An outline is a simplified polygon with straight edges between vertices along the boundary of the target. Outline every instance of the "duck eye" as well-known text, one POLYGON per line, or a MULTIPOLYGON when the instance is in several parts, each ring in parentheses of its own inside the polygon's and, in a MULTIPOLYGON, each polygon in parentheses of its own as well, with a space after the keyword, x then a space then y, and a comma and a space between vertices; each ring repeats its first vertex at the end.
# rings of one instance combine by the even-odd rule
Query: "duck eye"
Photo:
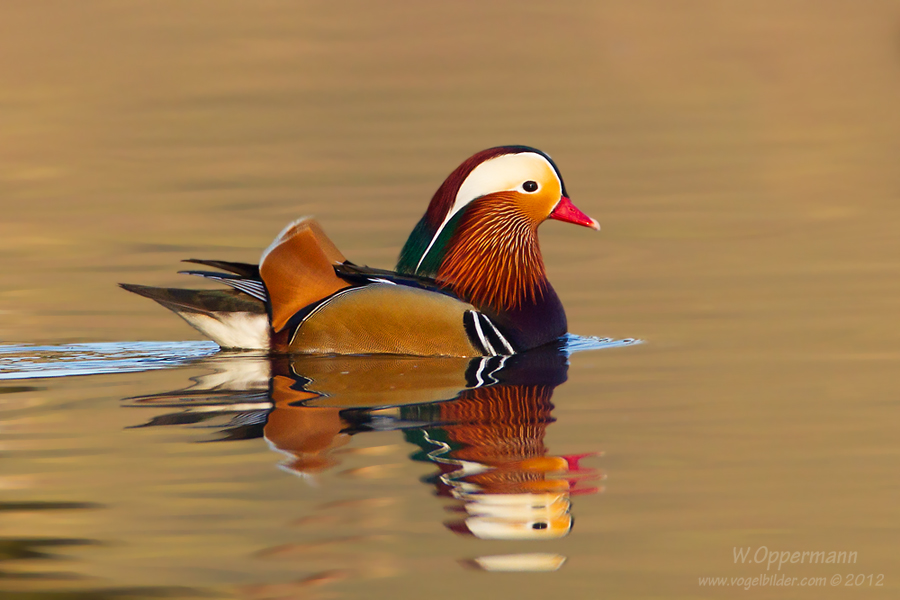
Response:
POLYGON ((525 191, 530 193, 537 191, 538 187, 538 183, 534 181, 531 180, 524 182, 522 186, 525 191))

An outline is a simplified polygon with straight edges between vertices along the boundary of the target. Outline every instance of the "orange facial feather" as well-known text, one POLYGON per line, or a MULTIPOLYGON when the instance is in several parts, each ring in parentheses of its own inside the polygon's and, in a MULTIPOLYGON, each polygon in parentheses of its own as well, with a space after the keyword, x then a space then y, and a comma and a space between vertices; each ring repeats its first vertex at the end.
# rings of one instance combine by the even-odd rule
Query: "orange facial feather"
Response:
POLYGON ((520 195, 515 192, 500 192, 485 196, 473 202, 467 210, 448 245, 448 250, 437 273, 436 280, 478 307, 490 307, 499 311, 515 309, 526 302, 535 302, 543 296, 547 281, 538 243, 537 228, 539 223, 520 206, 520 195))

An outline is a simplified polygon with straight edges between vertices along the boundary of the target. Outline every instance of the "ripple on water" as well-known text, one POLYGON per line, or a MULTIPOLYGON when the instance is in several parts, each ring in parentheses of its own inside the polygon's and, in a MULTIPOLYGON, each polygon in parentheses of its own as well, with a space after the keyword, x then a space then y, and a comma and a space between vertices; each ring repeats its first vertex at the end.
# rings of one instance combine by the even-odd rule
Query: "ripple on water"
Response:
MULTIPOLYGON (((0 380, 9 380, 139 372, 169 368, 185 364, 193 360, 212 356, 219 352, 218 345, 209 341, 184 341, 180 342, 125 342, 81 343, 58 345, 0 345, 0 380)), ((564 338, 563 352, 570 357, 574 352, 631 346, 642 341, 629 338, 615 340, 611 338, 589 337, 567 334, 564 338)))
POLYGON ((183 342, 129 342, 83 343, 44 346, 14 345, 0 346, 0 380, 17 380, 24 379, 137 372, 168 368, 184 364, 192 360, 213 355, 219 350, 215 342, 187 341, 183 342))
POLYGON ((631 338, 625 338, 617 340, 608 337, 580 336, 575 334, 567 333, 563 338, 565 343, 562 350, 569 356, 577 352, 622 347, 634 345, 642 343, 642 340, 631 338))

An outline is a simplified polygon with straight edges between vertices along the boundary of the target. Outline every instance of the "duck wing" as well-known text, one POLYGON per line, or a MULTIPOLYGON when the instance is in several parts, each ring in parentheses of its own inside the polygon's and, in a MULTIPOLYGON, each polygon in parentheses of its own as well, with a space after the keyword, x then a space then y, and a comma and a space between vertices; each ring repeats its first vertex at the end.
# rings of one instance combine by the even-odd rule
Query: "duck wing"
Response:
POLYGON ((290 333, 285 345, 288 352, 307 354, 383 354, 468 357, 515 354, 515 350, 487 317, 470 304, 444 293, 387 282, 377 282, 366 285, 345 288, 294 316, 287 329, 290 333))
POLYGON ((276 351, 304 354, 381 354, 466 357, 515 354, 515 350, 489 318, 430 279, 400 274, 392 271, 359 266, 347 261, 326 236, 314 219, 306 218, 289 225, 263 255, 259 272, 269 293, 272 321, 273 341, 276 351))
POLYGON ((254 264, 216 260, 196 259, 184 259, 182 262, 202 265, 214 268, 248 279, 261 281, 259 266, 254 264))
POLYGON ((250 296, 264 303, 268 301, 268 295, 264 284, 260 278, 253 279, 234 274, 208 271, 187 270, 189 271, 180 271, 179 274, 183 274, 199 276, 219 282, 229 286, 250 296))
POLYGON ((326 235, 315 219, 306 217, 289 224, 263 253, 258 271, 268 293, 272 330, 278 334, 298 312, 352 285, 335 274, 334 266, 347 261, 326 235))
POLYGON ((335 273, 344 280, 357 285, 372 283, 391 283, 435 292, 455 297, 452 292, 437 284, 435 280, 430 278, 398 273, 390 270, 358 265, 346 260, 343 264, 334 266, 335 273))

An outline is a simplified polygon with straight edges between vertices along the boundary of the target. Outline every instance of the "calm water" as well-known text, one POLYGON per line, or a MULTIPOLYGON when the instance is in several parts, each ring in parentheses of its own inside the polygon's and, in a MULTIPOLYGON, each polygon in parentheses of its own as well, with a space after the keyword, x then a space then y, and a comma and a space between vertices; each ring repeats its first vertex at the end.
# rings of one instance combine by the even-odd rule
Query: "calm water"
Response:
POLYGON ((0 9, 0 595, 10 599, 202 597, 260 600, 288 598, 803 598, 896 597, 899 589, 900 343, 900 6, 896 2, 680 3, 641 2, 389 4, 353 3, 7 3, 0 9), (556 223, 543 225, 540 238, 550 278, 565 304, 573 334, 565 348, 501 361, 307 359, 292 361, 219 353, 184 323, 153 303, 117 289, 118 281, 164 286, 197 284, 176 273, 185 257, 253 261, 287 221, 314 213, 347 257, 358 263, 389 267, 438 184, 461 160, 480 148, 509 143, 533 144, 555 157, 574 202, 604 226, 600 233, 556 223), (792 586, 700 586, 700 577, 749 578, 763 574, 797 578, 792 586), (856 552, 854 564, 790 563, 792 554, 856 552), (735 548, 750 549, 747 562, 735 561, 735 548))

